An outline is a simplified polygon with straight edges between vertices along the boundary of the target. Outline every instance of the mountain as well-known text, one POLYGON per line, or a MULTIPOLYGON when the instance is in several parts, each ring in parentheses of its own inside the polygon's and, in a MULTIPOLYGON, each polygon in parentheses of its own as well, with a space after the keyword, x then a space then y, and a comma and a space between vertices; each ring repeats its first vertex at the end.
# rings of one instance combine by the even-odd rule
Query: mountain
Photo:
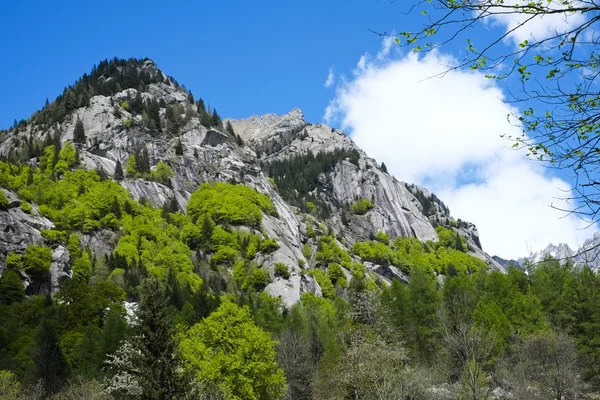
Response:
POLYGON ((544 260, 548 256, 559 260, 564 263, 572 259, 574 266, 578 267, 588 266, 596 271, 600 266, 600 233, 596 232, 592 238, 586 240, 577 250, 573 250, 569 245, 562 243, 556 245, 550 244, 542 250, 533 252, 527 257, 522 257, 517 260, 505 260, 497 256, 492 257, 505 268, 512 264, 518 266, 522 266, 527 262, 537 263, 544 260))
MULTIPOLYGON (((42 280, 24 270, 21 275, 30 293, 55 293, 62 280, 73 276, 75 259, 68 240, 74 234, 94 261, 103 258, 114 264, 122 261, 125 270, 143 262, 155 268, 160 264, 150 245, 145 251, 145 243, 159 243, 155 236, 137 234, 137 249, 124 238, 131 234, 130 219, 118 217, 124 207, 132 207, 130 201, 116 195, 108 204, 119 212, 101 209, 97 215, 80 205, 89 192, 83 182, 72 198, 45 199, 39 188, 43 179, 49 185, 62 182, 75 165, 98 172, 100 179, 114 179, 137 203, 163 209, 168 237, 181 239, 188 223, 170 215, 185 212, 193 195, 202 184, 220 182, 246 185, 271 200, 274 209, 263 212, 258 224, 215 221, 223 230, 240 238, 247 234, 263 243, 274 239, 277 249, 260 251, 250 260, 254 268, 266 270, 269 276, 265 291, 291 305, 305 292, 322 293, 321 274, 315 271, 315 266, 342 263, 343 277, 350 281, 354 275, 350 260, 365 265, 367 279, 388 284, 394 278, 406 281, 411 265, 398 261, 398 249, 389 244, 389 238, 414 238, 425 244, 424 255, 440 246, 473 256, 500 271, 505 268, 483 250, 476 227, 472 224, 452 217, 447 206, 433 194, 415 185, 399 181, 368 156, 342 131, 324 125, 307 122, 298 108, 280 116, 271 114, 240 120, 222 120, 216 109, 206 109, 204 102, 159 70, 152 60, 113 60, 102 62, 28 120, 0 133, 0 156, 5 161, 1 183, 8 203, 0 213, 0 272, 5 270, 12 254, 20 256, 32 245, 39 244, 51 248, 52 256, 49 278, 42 280), (67 163, 70 142, 75 143, 76 159, 67 163), (325 262, 324 248, 342 255, 325 262), (62 216, 63 203, 69 204, 71 214, 62 216), (366 252, 381 248, 390 257, 366 252), (288 266, 289 274, 281 273, 281 265, 288 266), (81 225, 73 225, 79 216, 83 215, 81 225)), ((202 249, 188 239, 187 244, 192 251, 184 265, 193 261, 196 269, 203 263, 210 263, 217 271, 214 242, 212 250, 202 249)), ((437 273, 444 273, 447 266, 461 267, 462 262, 441 261, 437 273)), ((203 274, 203 280, 213 279, 216 271, 203 274)), ((97 201, 105 201, 99 192, 97 201)), ((200 218, 197 225, 205 227, 200 218)))

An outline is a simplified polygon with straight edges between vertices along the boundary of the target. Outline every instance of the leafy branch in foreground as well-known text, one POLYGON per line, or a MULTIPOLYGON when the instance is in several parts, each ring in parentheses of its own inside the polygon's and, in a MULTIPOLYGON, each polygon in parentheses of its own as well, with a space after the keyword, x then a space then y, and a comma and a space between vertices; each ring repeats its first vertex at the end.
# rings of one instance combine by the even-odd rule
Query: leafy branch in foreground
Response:
POLYGON ((599 72, 598 37, 595 33, 600 16, 600 3, 594 0, 554 0, 522 2, 499 0, 429 0, 412 2, 408 7, 407 14, 420 12, 419 20, 424 23, 418 31, 395 34, 377 33, 382 36, 393 37, 398 45, 416 52, 426 53, 465 41, 466 47, 461 58, 454 60, 438 76, 443 76, 452 70, 467 69, 482 72, 487 78, 506 85, 510 102, 520 107, 523 111, 508 115, 509 122, 521 130, 520 134, 503 136, 514 143, 513 148, 525 148, 529 157, 550 167, 570 172, 574 180, 573 192, 565 190, 565 200, 573 204, 571 208, 556 207, 593 223, 600 219, 600 179, 598 168, 600 157, 600 92, 597 85, 599 72), (476 28, 488 30, 491 34, 473 35, 476 28), (541 33, 532 34, 541 26, 545 30, 541 33), (510 89, 516 85, 519 89, 518 93, 510 89))

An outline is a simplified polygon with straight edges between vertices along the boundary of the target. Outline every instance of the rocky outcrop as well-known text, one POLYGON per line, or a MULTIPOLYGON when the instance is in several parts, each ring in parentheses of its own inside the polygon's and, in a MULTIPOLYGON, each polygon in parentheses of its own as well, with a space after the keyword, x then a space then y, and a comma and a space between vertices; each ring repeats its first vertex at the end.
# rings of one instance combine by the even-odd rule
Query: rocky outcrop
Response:
POLYGON ((5 267, 4 261, 6 256, 12 252, 20 254, 24 251, 26 247, 32 244, 42 244, 44 240, 40 233, 40 229, 50 229, 54 228, 54 224, 46 218, 40 215, 36 206, 30 214, 26 213, 20 209, 21 201, 15 193, 4 190, 5 195, 9 201, 9 206, 8 210, 0 211, 0 275, 5 267))
MULTIPOLYGON (((142 179, 126 178, 119 183, 137 200, 145 199, 155 207, 161 207, 170 199, 175 198, 181 210, 185 211, 190 196, 202 183, 221 181, 245 184, 271 197, 276 213, 263 218, 261 234, 275 239, 280 247, 270 255, 258 257, 255 261, 268 269, 274 281, 265 288, 272 295, 281 297, 286 305, 296 303, 302 294, 308 292, 320 293, 321 289, 311 276, 302 273, 299 264, 310 264, 301 251, 307 238, 308 217, 283 199, 262 168, 269 163, 311 153, 330 153, 341 150, 358 156, 339 160, 318 176, 318 183, 311 194, 331 207, 331 213, 323 223, 335 233, 341 244, 349 250, 354 242, 368 240, 379 230, 392 236, 414 237, 424 241, 438 239, 435 228, 438 224, 452 227, 467 240, 471 254, 483 259, 495 268, 502 270, 502 266, 483 252, 476 226, 452 218, 447 207, 427 190, 401 182, 382 170, 375 160, 370 158, 343 132, 325 125, 307 123, 299 108, 280 116, 271 114, 240 120, 227 120, 246 144, 240 147, 232 136, 214 127, 207 128, 202 125, 187 91, 164 76, 151 61, 143 61, 138 68, 153 75, 162 74, 160 81, 142 88, 130 88, 110 96, 97 95, 91 98, 87 107, 79 108, 55 126, 31 125, 0 144, 0 155, 7 156, 17 141, 24 141, 30 137, 40 140, 60 134, 61 143, 72 140, 76 121, 82 120, 87 142, 79 148, 81 165, 113 176, 117 160, 125 168, 128 157, 146 149, 151 167, 163 161, 173 169, 175 176, 168 185, 142 179), (162 103, 159 113, 164 120, 167 104, 183 112, 177 133, 165 128, 149 130, 140 115, 134 116, 124 102, 134 98, 162 103), (363 215, 342 215, 344 208, 361 198, 372 200, 374 207, 363 215), (289 279, 275 278, 274 267, 277 262, 288 266, 291 274, 289 279)), ((36 213, 27 216, 18 206, 21 201, 12 193, 7 193, 12 209, 0 213, 0 269, 8 251, 22 252, 29 244, 43 242, 39 229, 52 229, 52 223, 36 213)), ((82 236, 82 244, 99 256, 110 253, 118 240, 118 234, 102 231, 82 236)), ((56 247, 48 292, 54 292, 61 280, 70 276, 67 249, 56 247)), ((406 282, 409 278, 396 268, 368 264, 367 268, 387 283, 396 278, 406 282)))
POLYGON ((53 249, 52 255, 53 259, 50 269, 50 285, 49 292, 52 296, 57 292, 61 283, 64 279, 68 279, 72 278, 72 271, 69 266, 70 257, 68 252, 66 248, 62 246, 58 246, 53 249))

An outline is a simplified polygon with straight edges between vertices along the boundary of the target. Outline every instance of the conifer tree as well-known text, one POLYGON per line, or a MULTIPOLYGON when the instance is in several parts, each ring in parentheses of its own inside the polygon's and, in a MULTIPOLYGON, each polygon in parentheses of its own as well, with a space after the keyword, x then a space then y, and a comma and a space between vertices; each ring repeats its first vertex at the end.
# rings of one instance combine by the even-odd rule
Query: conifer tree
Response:
POLYGON ((115 180, 119 181, 123 179, 124 179, 124 174, 122 166, 119 160, 117 160, 115 168, 114 177, 115 180))
POLYGON ((386 173, 388 172, 387 168, 384 162, 382 162, 381 165, 381 170, 386 173))
POLYGON ((236 134, 232 125, 230 121, 228 120, 226 124, 226 132, 232 137, 236 137, 236 134))
POLYGON ((82 121, 78 118, 76 123, 74 131, 73 138, 74 143, 80 144, 84 144, 86 143, 86 139, 84 127, 82 121))
POLYGON ((206 112, 201 113, 200 124, 207 128, 211 127, 213 125, 212 122, 211 116, 206 112))
POLYGON ((222 122, 220 117, 218 113, 217 112, 216 107, 213 111, 211 118, 211 122, 212 126, 218 127, 222 125, 222 122))
POLYGON ((143 391, 143 399, 171 399, 176 397, 178 385, 177 372, 177 364, 174 358, 175 345, 172 318, 168 311, 169 302, 159 283, 154 277, 146 279, 142 285, 140 302, 137 314, 138 321, 134 328, 135 334, 134 348, 139 353, 139 358, 136 363, 139 370, 139 383, 143 391))

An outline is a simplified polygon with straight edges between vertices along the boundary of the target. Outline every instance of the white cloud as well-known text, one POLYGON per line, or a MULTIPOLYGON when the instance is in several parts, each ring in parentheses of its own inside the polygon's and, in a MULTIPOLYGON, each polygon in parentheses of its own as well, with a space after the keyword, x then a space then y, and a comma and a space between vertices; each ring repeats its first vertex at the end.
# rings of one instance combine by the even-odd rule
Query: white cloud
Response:
POLYGON ((561 202, 555 198, 564 198, 568 183, 547 175, 547 171, 525 158, 524 154, 510 149, 511 144, 499 136, 515 130, 507 121, 507 115, 516 110, 504 103, 502 90, 480 73, 469 71, 453 71, 440 78, 429 78, 443 71, 456 61, 437 52, 420 57, 414 54, 393 59, 363 55, 353 77, 339 84, 335 97, 326 109, 325 118, 327 122, 338 121, 350 133, 355 142, 371 156, 385 163, 389 171, 400 179, 426 186, 435 192, 450 208, 453 216, 476 223, 484 248, 489 253, 511 258, 527 255, 529 249, 540 250, 550 243, 564 242, 575 248, 594 232, 578 230, 585 225, 573 216, 562 218, 564 214, 551 208, 549 204, 561 202))
MULTIPOLYGON (((496 8, 492 7, 489 11, 493 14, 492 20, 496 23, 504 27, 509 34, 508 37, 516 44, 522 43, 524 40, 533 41, 540 41, 550 37, 558 33, 565 33, 574 27, 581 24, 585 21, 585 16, 580 13, 559 13, 533 17, 529 14, 524 13, 514 14, 510 14, 506 12, 506 8, 496 8), (523 23, 522 27, 516 28, 523 23)), ((562 10, 566 8, 565 4, 561 1, 552 0, 543 6, 550 10, 562 10)), ((519 0, 504 0, 503 5, 511 6, 524 3, 519 0)), ((578 1, 571 1, 570 5, 577 6, 578 1)))
POLYGON ((332 66, 329 70, 328 76, 324 84, 325 87, 328 88, 332 87, 335 82, 335 73, 332 66))

